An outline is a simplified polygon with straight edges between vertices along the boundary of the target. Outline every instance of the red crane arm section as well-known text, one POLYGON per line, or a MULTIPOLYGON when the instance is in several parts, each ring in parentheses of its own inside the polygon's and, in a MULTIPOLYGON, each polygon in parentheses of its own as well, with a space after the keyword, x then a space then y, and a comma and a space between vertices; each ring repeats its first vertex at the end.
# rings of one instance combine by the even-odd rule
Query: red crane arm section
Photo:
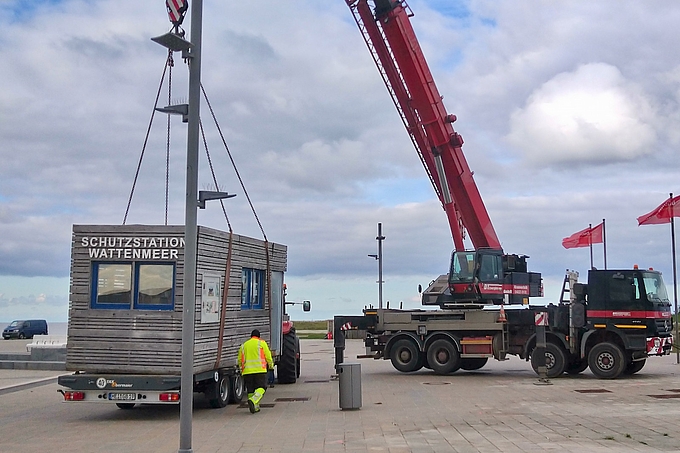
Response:
POLYGON ((352 11, 389 91, 446 213, 457 250, 464 250, 460 221, 467 231, 475 248, 488 247, 501 250, 501 246, 461 148, 463 143, 462 137, 456 133, 451 124, 455 120, 455 116, 447 114, 444 105, 410 22, 408 14, 403 2, 392 0, 375 0, 376 10, 372 12, 367 0, 346 0, 352 11))

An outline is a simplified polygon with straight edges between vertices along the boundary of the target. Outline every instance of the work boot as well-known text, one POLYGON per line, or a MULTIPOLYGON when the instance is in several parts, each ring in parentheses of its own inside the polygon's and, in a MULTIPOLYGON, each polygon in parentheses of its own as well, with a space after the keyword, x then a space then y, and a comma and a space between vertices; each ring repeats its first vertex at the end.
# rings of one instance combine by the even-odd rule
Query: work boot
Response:
POLYGON ((255 403, 250 399, 248 399, 248 405, 250 413, 255 413, 259 411, 259 407, 256 407, 255 403))

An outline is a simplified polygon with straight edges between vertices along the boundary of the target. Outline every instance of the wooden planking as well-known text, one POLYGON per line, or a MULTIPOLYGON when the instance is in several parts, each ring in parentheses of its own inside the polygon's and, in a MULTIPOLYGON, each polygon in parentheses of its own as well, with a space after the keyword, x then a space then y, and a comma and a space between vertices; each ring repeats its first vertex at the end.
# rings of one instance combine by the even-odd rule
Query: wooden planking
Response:
MULTIPOLYGON (((96 372, 157 374, 179 372, 181 357, 181 334, 183 263, 183 249, 178 249, 174 311, 106 310, 89 309, 90 299, 91 260, 87 248, 78 246, 83 236, 98 237, 144 237, 155 238, 174 237, 183 238, 184 230, 182 226, 112 225, 74 225, 72 254, 71 295, 69 306, 69 342, 67 350, 67 369, 96 372)), ((254 328, 259 328, 265 339, 269 339, 269 310, 240 311, 242 267, 266 270, 267 262, 264 241, 233 234, 232 262, 227 295, 227 314, 223 339, 221 367, 235 366, 238 348, 254 328)), ((199 226, 197 257, 195 347, 194 373, 213 369, 217 353, 219 323, 200 324, 202 271, 221 274, 223 286, 229 238, 229 233, 199 226)), ((272 271, 285 271, 287 264, 287 247, 269 242, 270 264, 272 271)), ((129 261, 112 259, 106 261, 129 261)))

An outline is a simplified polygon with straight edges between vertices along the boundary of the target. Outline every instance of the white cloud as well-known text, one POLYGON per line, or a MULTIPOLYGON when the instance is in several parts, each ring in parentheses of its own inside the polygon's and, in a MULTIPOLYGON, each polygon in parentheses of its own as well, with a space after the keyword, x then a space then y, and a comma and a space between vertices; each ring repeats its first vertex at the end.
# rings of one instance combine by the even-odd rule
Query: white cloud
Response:
POLYGON ((602 63, 593 63, 580 66, 572 72, 559 74, 536 89, 528 99, 524 107, 516 110, 510 118, 510 132, 507 138, 510 143, 522 152, 529 161, 544 165, 567 163, 583 164, 587 162, 604 163, 631 160, 653 152, 657 137, 655 130, 656 117, 651 104, 636 85, 626 80, 616 67, 602 63))

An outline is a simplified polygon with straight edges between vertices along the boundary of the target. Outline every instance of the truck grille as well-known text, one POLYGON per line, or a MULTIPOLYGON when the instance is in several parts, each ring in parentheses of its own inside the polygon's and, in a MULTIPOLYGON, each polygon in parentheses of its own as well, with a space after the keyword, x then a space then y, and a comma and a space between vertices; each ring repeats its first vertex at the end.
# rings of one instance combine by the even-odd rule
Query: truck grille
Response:
POLYGON ((672 331, 672 324, 671 319, 667 318, 665 319, 656 319, 655 321, 658 334, 659 333, 667 333, 672 331))

